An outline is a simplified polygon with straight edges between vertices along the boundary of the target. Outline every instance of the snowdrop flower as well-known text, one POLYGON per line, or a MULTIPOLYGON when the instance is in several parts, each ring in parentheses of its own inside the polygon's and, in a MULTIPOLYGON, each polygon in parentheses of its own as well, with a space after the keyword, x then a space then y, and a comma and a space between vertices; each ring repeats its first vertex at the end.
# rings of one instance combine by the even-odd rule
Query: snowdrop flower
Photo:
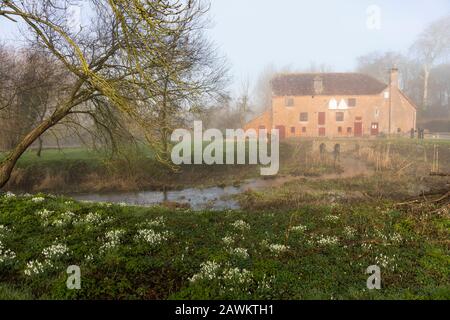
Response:
POLYGON ((395 242, 393 243, 398 243, 402 242, 403 238, 402 237, 399 233, 395 233, 390 236, 390 241, 395 242))
POLYGON ((62 214, 59 219, 57 219, 51 223, 55 226, 63 226, 68 224, 74 219, 76 215, 72 212, 71 211, 67 211, 62 214))
POLYGON ((242 259, 247 259, 249 256, 247 249, 243 248, 231 248, 227 250, 228 253, 242 259))
POLYGON ((354 237, 356 235, 357 231, 356 229, 349 226, 346 226, 344 229, 344 233, 346 237, 350 239, 354 237))
POLYGON ((291 229, 291 231, 296 232, 302 233, 306 231, 307 229, 307 227, 303 225, 299 225, 297 226, 293 226, 291 229))
POLYGON ((216 278, 218 274, 219 270, 221 266, 217 263, 214 261, 208 261, 201 264, 200 272, 194 275, 190 278, 190 282, 196 282, 196 281, 205 279, 208 280, 212 280, 216 278))
POLYGON ((42 253, 45 258, 50 260, 58 258, 65 254, 69 251, 69 248, 64 244, 55 244, 47 248, 45 248, 42 252, 42 253))
POLYGON ((317 242, 318 244, 322 246, 331 245, 335 245, 338 243, 339 239, 335 236, 326 236, 322 235, 318 237, 317 242))
POLYGON ((234 285, 238 284, 241 285, 248 285, 252 280, 252 273, 249 271, 245 269, 234 268, 230 268, 230 269, 225 270, 223 274, 223 279, 228 282, 229 282, 234 285))
POLYGON ((42 222, 44 226, 48 226, 50 223, 50 218, 54 213, 54 211, 46 210, 48 209, 44 209, 42 210, 36 212, 36 213, 40 218, 40 219, 44 221, 42 222))
POLYGON ((36 274, 40 274, 44 272, 46 267, 44 264, 36 260, 34 261, 30 261, 28 262, 24 271, 24 274, 28 276, 31 276, 36 274))
POLYGON ((377 265, 380 265, 385 268, 392 270, 392 271, 396 269, 397 268, 397 264, 395 263, 396 259, 396 255, 394 255, 391 257, 388 256, 383 254, 380 254, 376 256, 375 260, 377 265))
POLYGON ((9 191, 5 193, 4 197, 7 198, 15 198, 16 196, 15 194, 9 191))
POLYGON ((222 238, 223 243, 228 246, 232 245, 234 242, 234 241, 233 237, 229 236, 225 236, 227 237, 222 238))
POLYGON ((258 284, 258 290, 262 290, 264 291, 269 290, 271 289, 271 285, 275 279, 275 276, 270 276, 272 277, 267 278, 267 275, 264 275, 262 280, 258 284))
POLYGON ((16 258, 16 254, 12 251, 8 249, 5 248, 3 243, 0 240, 0 264, 5 262, 8 261, 12 260, 16 258))
POLYGON ((109 217, 102 217, 102 215, 97 212, 90 212, 83 218, 85 219, 79 219, 76 223, 77 225, 82 224, 86 224, 90 226, 94 226, 101 225, 111 222, 113 220, 109 217))
POLYGON ((289 250, 289 246, 284 245, 280 244, 270 244, 269 246, 268 244, 268 249, 272 252, 278 255, 279 254, 280 254, 289 250))
POLYGON ((90 262, 94 260, 94 256, 92 254, 89 254, 85 255, 85 257, 86 261, 90 262))
POLYGON ((48 209, 42 209, 44 210, 37 211, 36 214, 40 216, 40 218, 44 219, 48 219, 54 212, 55 211, 46 210, 48 209))
POLYGON ((137 226, 144 227, 164 227, 166 222, 165 223, 165 219, 162 215, 161 217, 158 217, 152 220, 147 221, 140 224, 137 226))
POLYGON ((239 230, 243 231, 251 229, 249 224, 242 220, 237 220, 231 225, 234 227, 239 230))
POLYGON ((118 246, 121 242, 121 237, 125 234, 125 230, 120 229, 118 230, 113 230, 109 231, 105 234, 106 242, 100 247, 100 251, 103 252, 114 248, 118 246))
POLYGON ((35 197, 30 200, 35 203, 40 203, 46 200, 45 199, 44 197, 35 197))
POLYGON ((169 233, 168 232, 158 233, 151 229, 141 229, 143 230, 138 230, 138 234, 135 236, 135 240, 138 241, 143 241, 153 246, 156 245, 160 244, 161 242, 166 241, 169 235, 169 233))
POLYGON ((11 229, 3 225, 0 225, 0 235, 7 233, 11 231, 11 229))
POLYGON ((339 216, 335 215, 329 215, 325 217, 324 220, 330 222, 337 222, 339 220, 339 216))

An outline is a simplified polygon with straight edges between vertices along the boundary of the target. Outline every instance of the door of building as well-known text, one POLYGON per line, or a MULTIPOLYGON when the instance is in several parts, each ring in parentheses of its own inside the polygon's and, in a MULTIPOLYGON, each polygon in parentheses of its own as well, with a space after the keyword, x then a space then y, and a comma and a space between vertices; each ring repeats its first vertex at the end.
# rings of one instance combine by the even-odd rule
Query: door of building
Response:
POLYGON ((357 136, 361 136, 363 135, 363 131, 362 122, 355 122, 354 125, 354 135, 357 136))
POLYGON ((377 123, 372 123, 371 126, 371 135, 373 136, 377 136, 379 133, 379 124, 377 123))

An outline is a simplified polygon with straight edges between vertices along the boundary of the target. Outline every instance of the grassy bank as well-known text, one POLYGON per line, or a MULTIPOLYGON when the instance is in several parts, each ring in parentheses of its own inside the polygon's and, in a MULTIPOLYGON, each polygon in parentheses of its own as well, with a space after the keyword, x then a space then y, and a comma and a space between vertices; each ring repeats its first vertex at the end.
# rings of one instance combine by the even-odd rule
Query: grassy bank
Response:
POLYGON ((68 199, 43 196, 23 197, 4 196, 0 198, 0 298, 71 299, 239 299, 369 299, 392 298, 409 299, 450 299, 449 252, 448 244, 450 224, 448 207, 438 207, 430 204, 411 207, 397 207, 387 201, 368 204, 304 206, 294 210, 264 210, 258 211, 194 212, 187 210, 172 210, 159 207, 150 208, 128 207, 119 205, 80 203, 68 199), (366 287, 366 268, 375 264, 381 266, 382 290, 369 291, 366 287), (81 269, 81 290, 68 290, 66 268, 70 265, 78 265, 81 269))
MULTIPOLYGON (((63 149, 61 150, 44 150, 41 157, 37 157, 34 152, 26 152, 19 161, 10 181, 5 189, 15 191, 28 192, 73 193, 121 191, 130 191, 176 189, 192 187, 222 186, 239 184, 247 179, 260 177, 260 168, 256 165, 183 165, 175 172, 157 162, 150 151, 146 149, 139 153, 131 153, 124 157, 111 158, 104 154, 86 149, 63 149)), ((305 141, 294 146, 285 143, 280 146, 280 175, 292 174, 316 176, 337 170, 331 162, 318 162, 318 156, 311 151, 311 142, 305 141)))

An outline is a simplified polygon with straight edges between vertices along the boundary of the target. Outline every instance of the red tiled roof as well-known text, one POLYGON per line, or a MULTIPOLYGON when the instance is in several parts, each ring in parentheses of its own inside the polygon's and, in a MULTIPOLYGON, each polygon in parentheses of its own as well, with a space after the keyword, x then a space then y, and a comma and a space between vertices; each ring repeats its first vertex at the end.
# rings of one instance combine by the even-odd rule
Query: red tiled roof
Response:
POLYGON ((372 95, 381 93, 387 86, 387 85, 365 74, 353 73, 297 73, 292 74, 283 74, 275 76, 272 80, 272 88, 274 96, 302 96, 325 95, 372 95))

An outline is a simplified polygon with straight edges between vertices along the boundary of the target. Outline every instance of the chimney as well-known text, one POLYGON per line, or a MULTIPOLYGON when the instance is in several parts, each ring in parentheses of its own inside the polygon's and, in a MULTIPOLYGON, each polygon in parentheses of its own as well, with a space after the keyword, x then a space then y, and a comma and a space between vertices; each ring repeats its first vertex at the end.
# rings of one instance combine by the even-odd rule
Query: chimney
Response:
POLYGON ((390 71, 390 86, 393 88, 398 88, 399 86, 399 73, 398 68, 392 68, 390 71))
POLYGON ((318 75, 319 76, 314 77, 313 83, 314 85, 314 91, 316 95, 320 95, 322 94, 324 90, 323 83, 323 79, 322 77, 318 75))

